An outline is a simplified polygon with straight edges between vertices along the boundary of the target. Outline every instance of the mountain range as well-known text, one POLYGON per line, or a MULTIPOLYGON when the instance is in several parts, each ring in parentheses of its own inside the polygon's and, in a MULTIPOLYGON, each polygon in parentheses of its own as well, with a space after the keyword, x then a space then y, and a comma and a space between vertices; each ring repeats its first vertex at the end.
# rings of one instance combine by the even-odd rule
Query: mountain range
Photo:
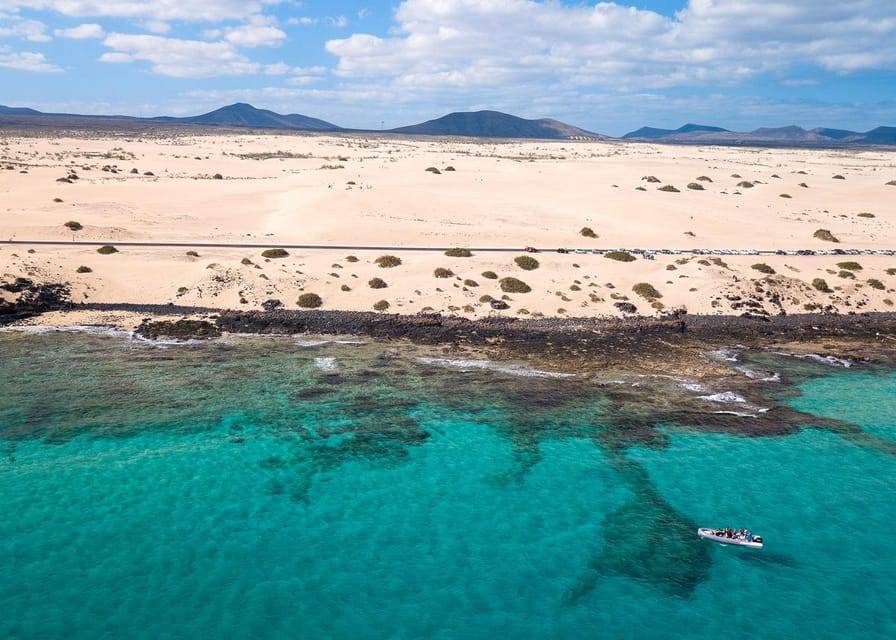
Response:
POLYGON ((804 129, 794 125, 775 128, 759 128, 749 132, 736 132, 717 127, 694 124, 687 124, 675 130, 644 127, 623 135, 622 139, 642 141, 655 141, 668 143, 733 145, 804 146, 884 145, 896 145, 896 127, 880 127, 864 132, 825 128, 804 129))
MULTIPOLYGON (((40 112, 35 109, 0 106, 0 124, 10 124, 38 126, 108 126, 128 124, 147 127, 161 124, 236 127, 301 131, 375 133, 370 130, 344 128, 323 120, 300 114, 280 114, 244 103, 235 103, 198 116, 180 117, 163 116, 146 118, 126 116, 84 115, 40 112)), ((717 127, 695 124, 687 124, 677 129, 642 128, 623 135, 624 140, 687 144, 786 146, 896 145, 896 127, 879 127, 863 133, 839 129, 821 128, 806 130, 796 126, 773 128, 760 128, 750 132, 736 132, 717 127)), ((551 119, 526 119, 500 112, 484 110, 472 112, 456 112, 425 122, 384 131, 395 134, 519 139, 592 140, 610 140, 614 138, 551 119)))

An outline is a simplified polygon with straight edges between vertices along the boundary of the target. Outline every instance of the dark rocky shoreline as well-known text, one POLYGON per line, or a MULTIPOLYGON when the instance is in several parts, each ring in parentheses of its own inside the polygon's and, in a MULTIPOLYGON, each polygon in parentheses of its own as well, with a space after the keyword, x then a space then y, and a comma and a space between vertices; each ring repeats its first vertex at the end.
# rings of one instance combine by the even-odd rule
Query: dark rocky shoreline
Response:
POLYGON ((67 286, 60 284, 39 284, 21 278, 0 284, 0 289, 16 296, 14 302, 0 300, 0 326, 51 311, 76 311, 131 312, 148 316, 137 332, 148 338, 206 339, 221 333, 354 335, 383 339, 401 339, 425 345, 496 346, 541 353, 564 353, 635 352, 661 345, 672 347, 698 342, 732 343, 811 342, 826 340, 859 340, 876 343, 885 348, 896 348, 896 313, 868 313, 845 315, 819 314, 780 315, 771 317, 673 314, 661 317, 593 318, 511 318, 498 317, 475 319, 435 314, 404 315, 346 311, 302 310, 240 311, 191 306, 95 303, 71 303, 67 286), (158 323, 152 316, 205 316, 204 321, 158 323))

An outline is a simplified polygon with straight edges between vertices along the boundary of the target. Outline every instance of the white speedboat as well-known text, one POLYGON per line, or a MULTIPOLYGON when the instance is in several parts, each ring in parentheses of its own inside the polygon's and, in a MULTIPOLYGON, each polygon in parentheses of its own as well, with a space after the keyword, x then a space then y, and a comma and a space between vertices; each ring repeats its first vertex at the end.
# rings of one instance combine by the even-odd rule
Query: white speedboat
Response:
POLYGON ((727 545, 743 546, 758 549, 762 549, 764 545, 763 537, 753 534, 747 530, 718 529, 706 528, 698 528, 697 535, 701 538, 727 545))

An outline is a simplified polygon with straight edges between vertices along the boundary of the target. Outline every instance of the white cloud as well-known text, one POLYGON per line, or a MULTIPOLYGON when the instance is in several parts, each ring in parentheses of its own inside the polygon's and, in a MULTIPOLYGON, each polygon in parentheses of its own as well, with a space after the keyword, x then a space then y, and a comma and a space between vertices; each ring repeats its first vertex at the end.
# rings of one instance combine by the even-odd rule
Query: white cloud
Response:
POLYGON ((43 53, 29 52, 18 52, 10 50, 9 48, 0 46, 0 67, 32 72, 45 73, 53 73, 62 71, 61 67, 50 62, 46 58, 43 53))
POLYGON ((243 47, 276 46, 281 44, 286 38, 286 33, 276 27, 272 19, 262 16, 254 16, 245 24, 223 30, 224 39, 237 46, 243 47))
POLYGON ((530 91, 534 85, 549 91, 559 88, 630 90, 697 84, 734 83, 759 73, 781 72, 797 65, 815 65, 834 72, 885 68, 896 65, 896 1, 842 0, 836 3, 820 3, 816 0, 693 0, 673 17, 610 2, 591 5, 518 0, 404 0, 395 11, 397 25, 387 38, 360 33, 327 42, 327 50, 339 58, 337 73, 346 78, 377 78, 396 87, 450 87, 473 94, 498 84, 514 91, 530 91))
POLYGON ((34 42, 45 42, 51 39, 46 33, 46 25, 40 21, 21 17, 15 10, 8 12, 0 9, 0 38, 16 38, 25 39, 34 42))
POLYGON ((316 18, 305 16, 299 17, 293 17, 286 20, 287 24, 294 25, 299 25, 304 26, 313 25, 318 23, 318 19, 316 18))
POLYGON ((181 78, 200 78, 233 75, 244 75, 264 72, 265 66, 247 59, 229 41, 209 42, 171 38, 153 35, 137 35, 113 33, 104 40, 103 44, 113 50, 100 56, 100 62, 123 62, 144 61, 150 63, 152 71, 157 74, 181 78))
POLYGON ((279 4, 281 0, 31 0, 3 0, 3 4, 10 9, 23 9, 48 10, 75 17, 93 16, 141 19, 157 21, 180 21, 213 22, 244 19, 260 13, 267 6, 279 4))
POLYGON ((348 24, 348 20, 346 16, 342 15, 338 16, 331 16, 326 18, 327 23, 333 27, 342 28, 346 27, 348 24))
POLYGON ((64 29, 58 29, 54 30, 54 36, 72 39, 89 39, 102 38, 105 34, 104 30, 99 24, 91 23, 85 23, 72 28, 64 29))
POLYGON ((143 25, 146 29, 152 33, 159 34, 164 34, 170 32, 171 26, 167 22, 159 20, 148 20, 143 23, 143 25))

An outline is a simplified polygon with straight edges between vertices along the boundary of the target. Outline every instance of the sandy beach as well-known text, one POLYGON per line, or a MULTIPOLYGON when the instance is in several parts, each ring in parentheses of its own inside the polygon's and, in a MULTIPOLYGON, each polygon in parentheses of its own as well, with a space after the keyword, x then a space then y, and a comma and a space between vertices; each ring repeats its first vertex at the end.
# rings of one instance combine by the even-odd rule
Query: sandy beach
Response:
POLYGON ((355 311, 418 312, 436 312, 474 318, 488 316, 600 317, 630 315, 658 316, 675 310, 714 315, 890 311, 896 298, 896 257, 875 255, 655 255, 622 262, 597 254, 475 252, 469 257, 449 257, 442 252, 402 251, 401 247, 628 249, 882 250, 896 248, 896 185, 896 153, 879 150, 756 149, 599 142, 508 142, 258 133, 172 129, 147 134, 0 131, 0 239, 30 240, 252 244, 260 248, 115 247, 118 252, 102 256, 95 246, 0 245, 0 273, 4 282, 23 277, 38 282, 68 283, 74 302, 193 305, 223 309, 253 310, 272 299, 293 310, 304 293, 319 296, 322 309, 355 311), (293 244, 388 246, 396 251, 288 250, 283 258, 264 258, 261 248, 293 244), (378 257, 395 254, 398 266, 379 266, 378 257), (515 291, 505 278, 521 280, 528 292, 515 291), (816 237, 827 230, 839 243, 816 237), (522 254, 536 261, 517 263, 522 254))

